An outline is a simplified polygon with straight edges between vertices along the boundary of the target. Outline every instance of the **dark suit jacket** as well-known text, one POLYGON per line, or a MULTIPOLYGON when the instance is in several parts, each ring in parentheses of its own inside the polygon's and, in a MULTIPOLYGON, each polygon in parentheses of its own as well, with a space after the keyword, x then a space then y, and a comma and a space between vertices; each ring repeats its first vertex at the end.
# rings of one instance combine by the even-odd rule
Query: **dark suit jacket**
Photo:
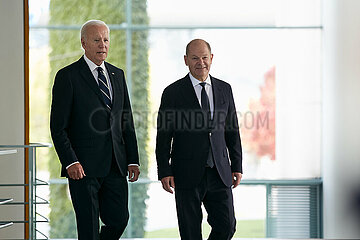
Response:
POLYGON ((66 166, 76 161, 81 163, 87 176, 94 177, 105 177, 110 170, 113 153, 120 169, 121 175, 126 176, 128 164, 139 164, 138 152, 131 108, 127 89, 124 74, 122 70, 106 62, 105 66, 108 72, 113 91, 113 98, 111 112, 106 106, 97 84, 88 66, 83 57, 76 62, 58 71, 55 78, 53 89, 50 123, 51 134, 54 145, 62 165, 62 176, 66 176, 66 166))
POLYGON ((163 93, 159 110, 156 149, 156 155, 158 167, 158 173, 159 179, 168 176, 174 176, 176 187, 185 188, 191 188, 196 186, 201 180, 205 170, 206 161, 209 153, 210 145, 212 146, 215 165, 223 182, 227 186, 231 186, 232 182, 232 172, 242 172, 242 151, 237 116, 231 86, 225 82, 210 76, 213 90, 214 102, 214 112, 212 124, 208 124, 204 119, 205 114, 202 110, 189 76, 189 75, 175 82, 167 87, 163 93))

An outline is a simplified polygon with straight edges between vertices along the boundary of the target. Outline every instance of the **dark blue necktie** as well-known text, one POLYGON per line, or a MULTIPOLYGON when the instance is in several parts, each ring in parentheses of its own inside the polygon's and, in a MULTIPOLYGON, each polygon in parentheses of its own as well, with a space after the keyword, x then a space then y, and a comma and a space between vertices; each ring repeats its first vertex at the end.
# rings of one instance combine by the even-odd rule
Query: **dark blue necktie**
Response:
MULTIPOLYGON (((205 87, 206 83, 205 82, 201 82, 200 85, 202 86, 201 97, 201 106, 203 110, 205 113, 205 117, 207 125, 208 126, 210 126, 211 122, 211 117, 210 104, 208 96, 206 92, 205 87)), ((207 166, 212 168, 214 165, 212 152, 211 145, 210 147, 209 154, 207 160, 207 166)))
POLYGON ((110 94, 110 90, 108 85, 102 68, 100 67, 97 68, 98 72, 98 82, 100 90, 103 96, 104 101, 106 105, 110 110, 112 106, 111 101, 110 94))
POLYGON ((206 92, 205 87, 206 83, 205 82, 201 82, 200 85, 202 86, 201 97, 201 106, 204 111, 206 114, 206 119, 208 123, 211 119, 210 105, 208 96, 206 92))

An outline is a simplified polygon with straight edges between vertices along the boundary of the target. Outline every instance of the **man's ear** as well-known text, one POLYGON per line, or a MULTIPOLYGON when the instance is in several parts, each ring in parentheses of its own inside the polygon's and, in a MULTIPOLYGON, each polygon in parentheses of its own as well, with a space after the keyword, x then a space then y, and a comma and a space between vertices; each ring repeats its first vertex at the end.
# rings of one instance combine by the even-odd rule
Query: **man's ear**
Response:
POLYGON ((188 66, 187 60, 187 56, 185 54, 184 57, 184 61, 186 66, 188 66))
POLYGON ((82 47, 85 51, 85 41, 82 37, 81 42, 82 47))

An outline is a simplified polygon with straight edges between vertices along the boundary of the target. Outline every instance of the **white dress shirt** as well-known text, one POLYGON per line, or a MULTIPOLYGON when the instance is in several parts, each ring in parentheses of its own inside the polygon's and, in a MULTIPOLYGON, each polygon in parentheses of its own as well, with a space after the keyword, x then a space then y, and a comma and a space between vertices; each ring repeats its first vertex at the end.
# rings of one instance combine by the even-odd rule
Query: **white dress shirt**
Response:
MULTIPOLYGON (((208 96, 209 100, 211 116, 212 119, 213 117, 214 110, 213 91, 210 78, 208 74, 208 76, 204 82, 206 83, 205 86, 205 90, 208 96)), ((202 86, 200 85, 201 81, 200 81, 194 77, 193 77, 191 73, 189 73, 189 76, 193 85, 194 89, 200 105, 201 107, 201 96, 202 86)))
POLYGON ((109 75, 106 69, 104 62, 99 66, 94 63, 89 59, 87 58, 85 54, 84 55, 84 59, 89 67, 94 77, 97 84, 98 85, 99 85, 98 80, 98 72, 97 68, 100 67, 102 68, 108 85, 110 90, 110 98, 112 102, 112 98, 113 94, 112 91, 112 87, 111 83, 109 79, 109 75))

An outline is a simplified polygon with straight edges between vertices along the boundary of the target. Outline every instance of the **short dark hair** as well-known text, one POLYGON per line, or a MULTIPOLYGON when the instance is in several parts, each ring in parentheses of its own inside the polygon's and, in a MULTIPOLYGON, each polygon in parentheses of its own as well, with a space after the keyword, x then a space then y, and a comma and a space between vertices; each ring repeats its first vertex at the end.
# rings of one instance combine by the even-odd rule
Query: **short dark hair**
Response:
POLYGON ((211 49, 210 44, 206 41, 202 39, 194 39, 188 43, 186 47, 186 56, 188 55, 189 49, 191 44, 195 42, 200 41, 204 42, 207 46, 210 53, 211 55, 211 49))

